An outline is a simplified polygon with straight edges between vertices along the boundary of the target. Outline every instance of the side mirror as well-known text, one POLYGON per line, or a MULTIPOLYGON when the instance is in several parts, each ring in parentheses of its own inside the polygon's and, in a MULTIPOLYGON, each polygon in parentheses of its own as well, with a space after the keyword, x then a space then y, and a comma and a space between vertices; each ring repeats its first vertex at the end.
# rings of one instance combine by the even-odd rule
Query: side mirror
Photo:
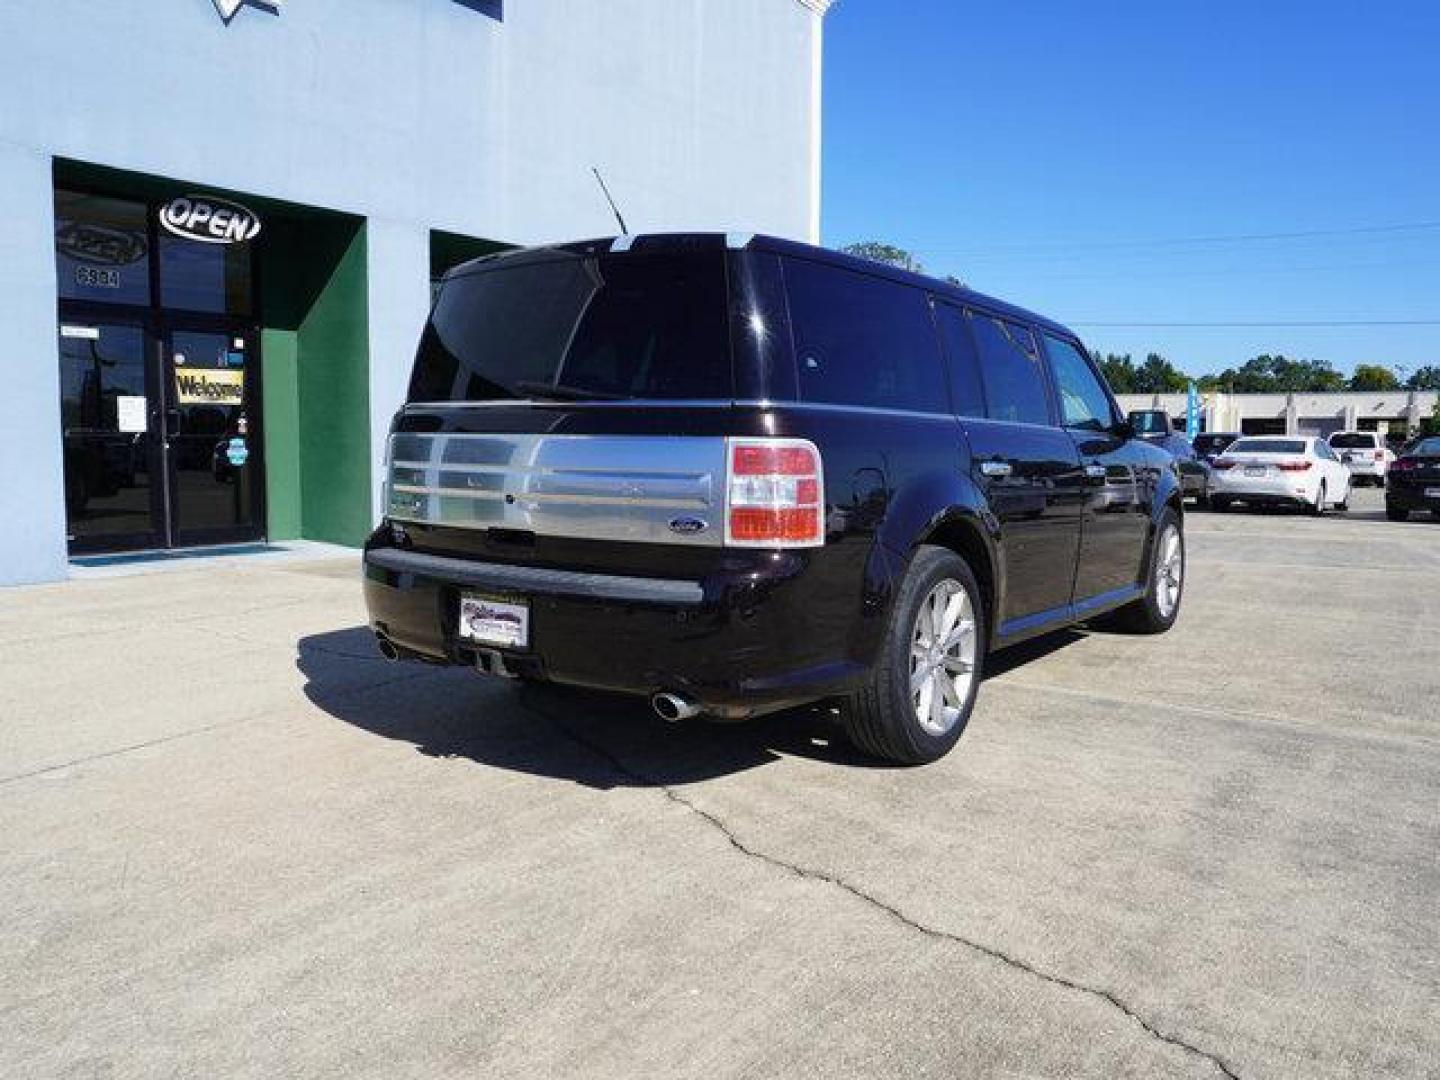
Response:
POLYGON ((1128 413, 1128 422, 1134 433, 1141 437, 1164 437, 1172 434, 1173 428, 1169 414, 1163 410, 1136 410, 1128 413))

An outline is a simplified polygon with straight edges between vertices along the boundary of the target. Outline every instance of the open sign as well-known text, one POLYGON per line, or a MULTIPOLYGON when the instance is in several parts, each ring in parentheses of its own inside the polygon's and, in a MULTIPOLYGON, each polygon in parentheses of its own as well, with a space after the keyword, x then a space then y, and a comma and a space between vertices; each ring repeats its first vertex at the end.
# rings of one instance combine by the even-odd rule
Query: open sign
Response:
POLYGON ((161 207, 159 214, 160 223, 168 232, 186 239, 212 244, 236 244, 253 240, 261 230, 261 223, 257 214, 240 204, 210 196, 185 195, 172 199, 161 207))

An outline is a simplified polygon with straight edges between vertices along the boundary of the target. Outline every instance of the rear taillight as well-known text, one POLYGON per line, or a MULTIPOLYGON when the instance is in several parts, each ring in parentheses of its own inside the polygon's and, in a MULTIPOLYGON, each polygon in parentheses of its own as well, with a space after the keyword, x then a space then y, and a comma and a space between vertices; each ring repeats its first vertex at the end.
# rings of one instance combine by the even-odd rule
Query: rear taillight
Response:
POLYGON ((1391 465, 1391 470, 1404 472, 1413 470, 1419 468, 1419 463, 1416 459, 1407 457, 1399 457, 1391 465))
POLYGON ((1212 468, 1220 470, 1227 470, 1235 467, 1236 463, 1233 459, 1222 457, 1215 459, 1212 463, 1212 468))
POLYGON ((1278 469, 1285 472, 1301 472, 1309 470, 1312 466, 1311 462, 1307 460, 1301 460, 1297 461, 1287 461, 1278 463, 1278 469))
POLYGON ((1383 461, 1383 451, 1379 450, 1375 450, 1373 454, 1373 460, 1378 461, 1383 461))
POLYGON ((806 547, 824 544, 823 475, 820 454, 812 442, 796 439, 732 438, 727 440, 726 525, 725 542, 733 546, 770 547, 806 547))

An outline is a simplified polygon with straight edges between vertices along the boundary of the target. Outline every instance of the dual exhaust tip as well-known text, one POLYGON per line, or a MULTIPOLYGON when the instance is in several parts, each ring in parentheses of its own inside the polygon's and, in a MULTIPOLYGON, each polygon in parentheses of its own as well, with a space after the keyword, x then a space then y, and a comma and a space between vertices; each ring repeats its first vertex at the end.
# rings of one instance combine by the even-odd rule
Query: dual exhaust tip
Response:
POLYGON ((661 692, 653 695, 650 700, 652 709, 660 718, 669 722, 676 722, 692 718, 700 714, 702 710, 700 706, 689 698, 669 692, 661 692))
MULTIPOLYGON (((684 696, 669 692, 661 692, 653 695, 650 700, 651 707, 657 716, 668 722, 677 722, 693 718, 701 714, 703 710, 699 704, 684 696)), ((399 649, 386 635, 377 633, 376 638, 377 647, 386 661, 394 662, 400 659, 399 649)))
POLYGON ((396 645, 387 637, 383 634, 377 633, 376 638, 377 646, 381 654, 387 661, 394 662, 400 660, 400 654, 396 645))

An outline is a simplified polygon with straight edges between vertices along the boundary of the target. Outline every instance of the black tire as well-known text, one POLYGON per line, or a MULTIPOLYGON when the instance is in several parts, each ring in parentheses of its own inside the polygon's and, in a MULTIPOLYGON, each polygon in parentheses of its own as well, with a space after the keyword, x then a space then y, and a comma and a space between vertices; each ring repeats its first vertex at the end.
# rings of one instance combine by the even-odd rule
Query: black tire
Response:
POLYGON ((1403 522, 1409 519, 1409 510, 1405 508, 1387 502, 1386 507, 1386 516, 1390 521, 1403 522))
POLYGON ((1230 508, 1230 501, 1226 498, 1219 496, 1212 496, 1210 500, 1209 508, 1214 512, 1220 513, 1227 512, 1230 508))
POLYGON ((1145 592, 1140 599, 1116 611, 1110 625, 1131 633, 1157 634, 1166 632, 1174 625, 1182 605, 1186 574, 1186 552, 1183 527, 1180 517, 1172 508, 1167 508, 1157 523, 1146 567, 1145 592), (1178 542, 1180 573, 1173 602, 1168 609, 1159 594, 1159 562, 1165 549, 1168 532, 1173 529, 1178 542))
POLYGON ((943 757, 956 744, 972 713, 988 644, 987 619, 982 593, 968 564, 950 549, 929 545, 919 548, 896 595, 880 653, 866 683, 842 702, 841 714, 849 740, 865 754, 903 764, 925 764, 943 757), (958 584, 968 596, 974 624, 974 656, 967 691, 954 720, 943 734, 932 733, 921 724, 912 695, 912 643, 921 611, 932 593, 947 580, 958 584))

